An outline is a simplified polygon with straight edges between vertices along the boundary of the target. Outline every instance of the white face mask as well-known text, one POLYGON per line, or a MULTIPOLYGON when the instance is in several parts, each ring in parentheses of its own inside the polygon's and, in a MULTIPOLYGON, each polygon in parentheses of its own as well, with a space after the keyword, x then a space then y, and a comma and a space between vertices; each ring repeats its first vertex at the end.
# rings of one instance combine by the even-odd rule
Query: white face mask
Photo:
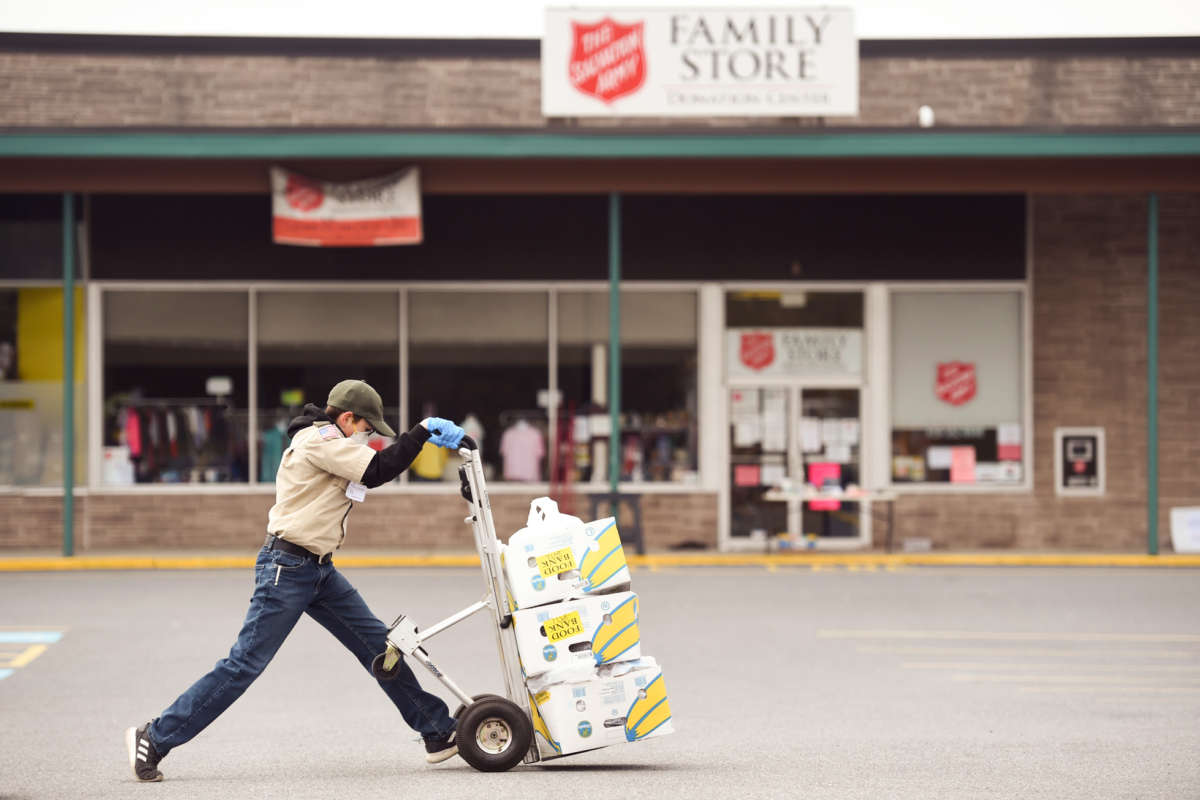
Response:
POLYGON ((370 434, 366 432, 356 432, 349 436, 350 440, 360 445, 366 445, 368 441, 370 434))

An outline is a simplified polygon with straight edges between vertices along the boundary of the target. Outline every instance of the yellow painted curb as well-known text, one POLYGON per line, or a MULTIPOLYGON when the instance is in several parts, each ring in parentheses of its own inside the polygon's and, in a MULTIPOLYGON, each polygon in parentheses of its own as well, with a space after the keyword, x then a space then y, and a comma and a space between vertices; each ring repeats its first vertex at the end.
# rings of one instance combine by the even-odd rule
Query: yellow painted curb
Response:
POLYGON ((660 567, 712 566, 784 566, 788 565, 875 566, 1078 566, 1101 567, 1200 567, 1200 555, 1079 554, 1059 553, 791 553, 787 554, 710 554, 634 556, 629 559, 632 564, 660 567))
MULTIPOLYGON (((1167 554, 1156 556, 1132 554, 1007 553, 804 553, 779 554, 726 554, 716 553, 629 555, 630 565, 657 569, 665 567, 723 567, 744 566, 772 568, 784 566, 829 566, 833 567, 892 566, 953 566, 1146 567, 1200 568, 1200 555, 1167 554)), ((0 558, 0 572, 115 570, 250 568, 255 562, 254 556, 182 556, 178 557, 100 556, 0 558)), ((340 567, 404 567, 413 568, 476 567, 479 562, 476 555, 443 555, 346 556, 336 559, 340 567)))

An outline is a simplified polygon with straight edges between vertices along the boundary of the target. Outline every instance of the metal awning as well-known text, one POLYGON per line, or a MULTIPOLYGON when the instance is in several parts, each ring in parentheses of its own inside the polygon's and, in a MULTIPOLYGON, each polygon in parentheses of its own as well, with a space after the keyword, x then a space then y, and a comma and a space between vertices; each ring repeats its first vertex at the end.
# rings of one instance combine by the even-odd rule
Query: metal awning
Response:
POLYGON ((38 132, 25 131, 0 133, 0 157, 33 158, 450 158, 520 158, 524 159, 585 158, 661 159, 696 158, 828 158, 1117 157, 1200 156, 1200 131, 1092 132, 828 131, 817 132, 721 134, 665 131, 636 133, 452 132, 263 131, 245 132, 180 131, 162 132, 106 131, 58 131, 38 132))

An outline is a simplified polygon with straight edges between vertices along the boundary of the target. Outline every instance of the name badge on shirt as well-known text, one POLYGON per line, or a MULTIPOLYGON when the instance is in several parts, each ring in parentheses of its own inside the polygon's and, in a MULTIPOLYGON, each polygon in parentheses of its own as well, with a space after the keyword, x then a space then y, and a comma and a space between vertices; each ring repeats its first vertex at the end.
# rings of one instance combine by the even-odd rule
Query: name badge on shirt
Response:
POLYGON ((364 501, 367 493, 367 487, 360 483, 354 482, 350 482, 347 487, 345 493, 347 497, 353 501, 360 502, 364 501))

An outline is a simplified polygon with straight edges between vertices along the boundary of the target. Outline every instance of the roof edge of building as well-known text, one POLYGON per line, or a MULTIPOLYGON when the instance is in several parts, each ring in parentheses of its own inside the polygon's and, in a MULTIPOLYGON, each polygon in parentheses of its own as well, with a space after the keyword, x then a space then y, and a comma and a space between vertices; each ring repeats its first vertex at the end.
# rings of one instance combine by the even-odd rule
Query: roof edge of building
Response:
MULTIPOLYGON (((300 37, 46 33, 0 31, 0 51, 13 52, 130 54, 301 55, 336 57, 446 58, 493 58, 524 59, 540 57, 541 40, 533 38, 464 38, 460 39, 404 38, 300 37)), ((1147 37, 972 38, 864 39, 859 41, 861 57, 1004 57, 1106 55, 1200 55, 1200 36, 1153 36, 1147 37)))

